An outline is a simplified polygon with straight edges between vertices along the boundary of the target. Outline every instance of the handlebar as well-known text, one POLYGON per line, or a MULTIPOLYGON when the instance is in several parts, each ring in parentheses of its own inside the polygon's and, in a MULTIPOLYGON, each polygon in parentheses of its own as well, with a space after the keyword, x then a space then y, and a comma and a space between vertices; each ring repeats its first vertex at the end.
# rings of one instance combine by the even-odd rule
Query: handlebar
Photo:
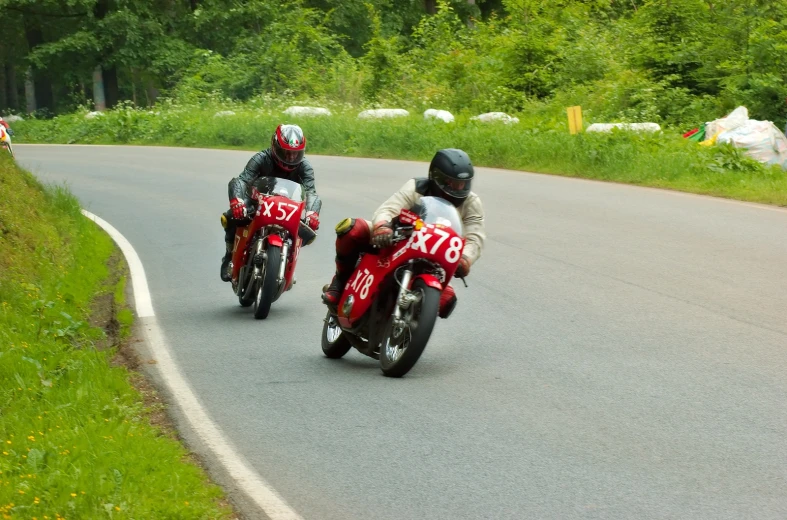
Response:
POLYGON ((407 226, 405 225, 396 225, 393 231, 393 243, 397 243, 408 238, 411 235, 414 228, 412 225, 407 226))

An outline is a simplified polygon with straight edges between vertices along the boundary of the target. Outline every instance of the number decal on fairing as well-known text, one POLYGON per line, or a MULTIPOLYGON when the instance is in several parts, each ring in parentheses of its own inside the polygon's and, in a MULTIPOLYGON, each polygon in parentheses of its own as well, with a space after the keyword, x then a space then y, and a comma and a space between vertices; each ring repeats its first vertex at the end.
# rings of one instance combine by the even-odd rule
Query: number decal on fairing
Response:
POLYGON ((452 237, 450 243, 450 247, 446 251, 446 255, 445 255, 447 262, 452 264, 458 262, 459 260, 463 243, 462 239, 458 237, 452 237))
POLYGON ((411 243, 411 248, 416 251, 420 251, 426 254, 428 253, 427 248, 427 244, 428 240, 432 237, 431 233, 428 233, 424 227, 421 231, 413 235, 413 240, 411 243))
MULTIPOLYGON (((416 251, 420 251, 425 254, 434 255, 438 254, 451 234, 439 228, 432 229, 433 233, 427 232, 425 227, 421 231, 413 235, 410 240, 410 248, 416 251), (436 234, 437 240, 428 248, 430 241, 436 234)), ((462 239, 457 236, 451 237, 445 252, 445 258, 447 262, 451 264, 455 263, 459 260, 463 243, 462 239)))
POLYGON ((277 205, 277 209, 280 214, 276 217, 280 220, 290 220, 300 206, 288 203, 271 201, 269 202, 262 200, 260 206, 260 211, 263 216, 273 217, 271 212, 275 205, 277 205), (292 209, 289 213, 287 213, 287 209, 292 209))
POLYGON ((271 210, 275 204, 274 201, 270 201, 270 203, 269 203, 264 200, 262 200, 260 206, 260 210, 262 215, 265 216, 272 217, 271 210))
POLYGON ((374 281, 374 276, 365 268, 363 272, 359 271, 355 279, 351 284, 352 291, 359 291, 360 288, 359 296, 361 300, 365 300, 368 296, 372 285, 374 281))
POLYGON ((278 208, 280 215, 278 218, 281 220, 290 220, 299 207, 298 205, 280 202, 278 204, 278 208), (285 207, 288 208, 292 208, 289 214, 286 213, 285 207))
POLYGON ((432 248, 430 252, 432 255, 436 254, 440 247, 443 243, 450 235, 446 232, 438 228, 435 228, 434 231, 439 237, 437 241, 432 248))

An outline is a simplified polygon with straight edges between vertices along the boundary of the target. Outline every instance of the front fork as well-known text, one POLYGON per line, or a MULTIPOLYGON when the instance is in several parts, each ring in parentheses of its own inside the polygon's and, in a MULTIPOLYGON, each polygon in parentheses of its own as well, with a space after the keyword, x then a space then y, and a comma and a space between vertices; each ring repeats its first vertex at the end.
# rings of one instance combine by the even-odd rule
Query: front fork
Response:
MULTIPOLYGON (((255 245, 254 267, 254 271, 252 280, 255 282, 262 280, 262 269, 263 265, 266 265, 267 255, 263 249, 264 243, 264 238, 259 238, 255 245)), ((287 262, 287 257, 289 250, 289 244, 285 242, 281 246, 280 265, 278 266, 277 281, 277 286, 281 287, 285 280, 285 274, 287 262)))
POLYGON ((287 262, 289 245, 287 242, 283 242, 281 250, 279 271, 277 281, 278 285, 280 286, 284 283, 285 277, 285 273, 287 262))
POLYGON ((402 274, 402 278, 393 313, 393 336, 398 337, 403 331, 407 324, 402 317, 403 312, 410 308, 411 305, 418 300, 418 296, 414 294, 410 291, 410 287, 414 272, 409 268, 405 268, 402 274))

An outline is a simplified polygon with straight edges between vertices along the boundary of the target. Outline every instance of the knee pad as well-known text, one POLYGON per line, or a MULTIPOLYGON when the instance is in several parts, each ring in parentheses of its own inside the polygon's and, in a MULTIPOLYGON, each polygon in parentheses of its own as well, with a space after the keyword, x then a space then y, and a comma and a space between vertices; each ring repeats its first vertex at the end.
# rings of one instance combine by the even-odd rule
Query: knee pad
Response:
POLYGON ((228 221, 226 216, 223 212, 221 215, 221 224, 223 228, 224 229, 226 230, 228 223, 228 221))
POLYGON ((364 246, 368 245, 371 237, 368 223, 362 219, 346 219, 337 226, 336 252, 338 256, 347 256, 359 254, 364 246))
POLYGON ((347 233, 354 227, 356 219, 349 218, 345 218, 336 225, 335 230, 338 237, 345 235, 347 233))

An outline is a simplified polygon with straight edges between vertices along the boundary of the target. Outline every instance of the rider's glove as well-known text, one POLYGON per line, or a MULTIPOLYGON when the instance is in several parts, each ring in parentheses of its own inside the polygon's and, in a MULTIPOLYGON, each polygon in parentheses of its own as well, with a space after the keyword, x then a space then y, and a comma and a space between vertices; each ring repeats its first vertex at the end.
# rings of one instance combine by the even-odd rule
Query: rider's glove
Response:
POLYGON ((393 241, 393 229, 390 222, 380 222, 374 225, 371 243, 378 248, 383 248, 392 245, 393 241))
POLYGON ((319 228, 319 214, 313 211, 308 211, 306 214, 304 219, 306 223, 312 230, 317 231, 319 228))
POLYGON ((233 213, 233 217, 236 219, 240 219, 244 217, 244 210, 246 207, 245 202, 237 198, 233 198, 230 202, 230 207, 233 213))
POLYGON ((13 137, 14 136, 14 132, 9 126, 7 129, 8 134, 13 137))
POLYGON ((454 276, 458 278, 464 278, 469 274, 470 270, 470 262, 466 256, 462 256, 456 269, 454 276))

